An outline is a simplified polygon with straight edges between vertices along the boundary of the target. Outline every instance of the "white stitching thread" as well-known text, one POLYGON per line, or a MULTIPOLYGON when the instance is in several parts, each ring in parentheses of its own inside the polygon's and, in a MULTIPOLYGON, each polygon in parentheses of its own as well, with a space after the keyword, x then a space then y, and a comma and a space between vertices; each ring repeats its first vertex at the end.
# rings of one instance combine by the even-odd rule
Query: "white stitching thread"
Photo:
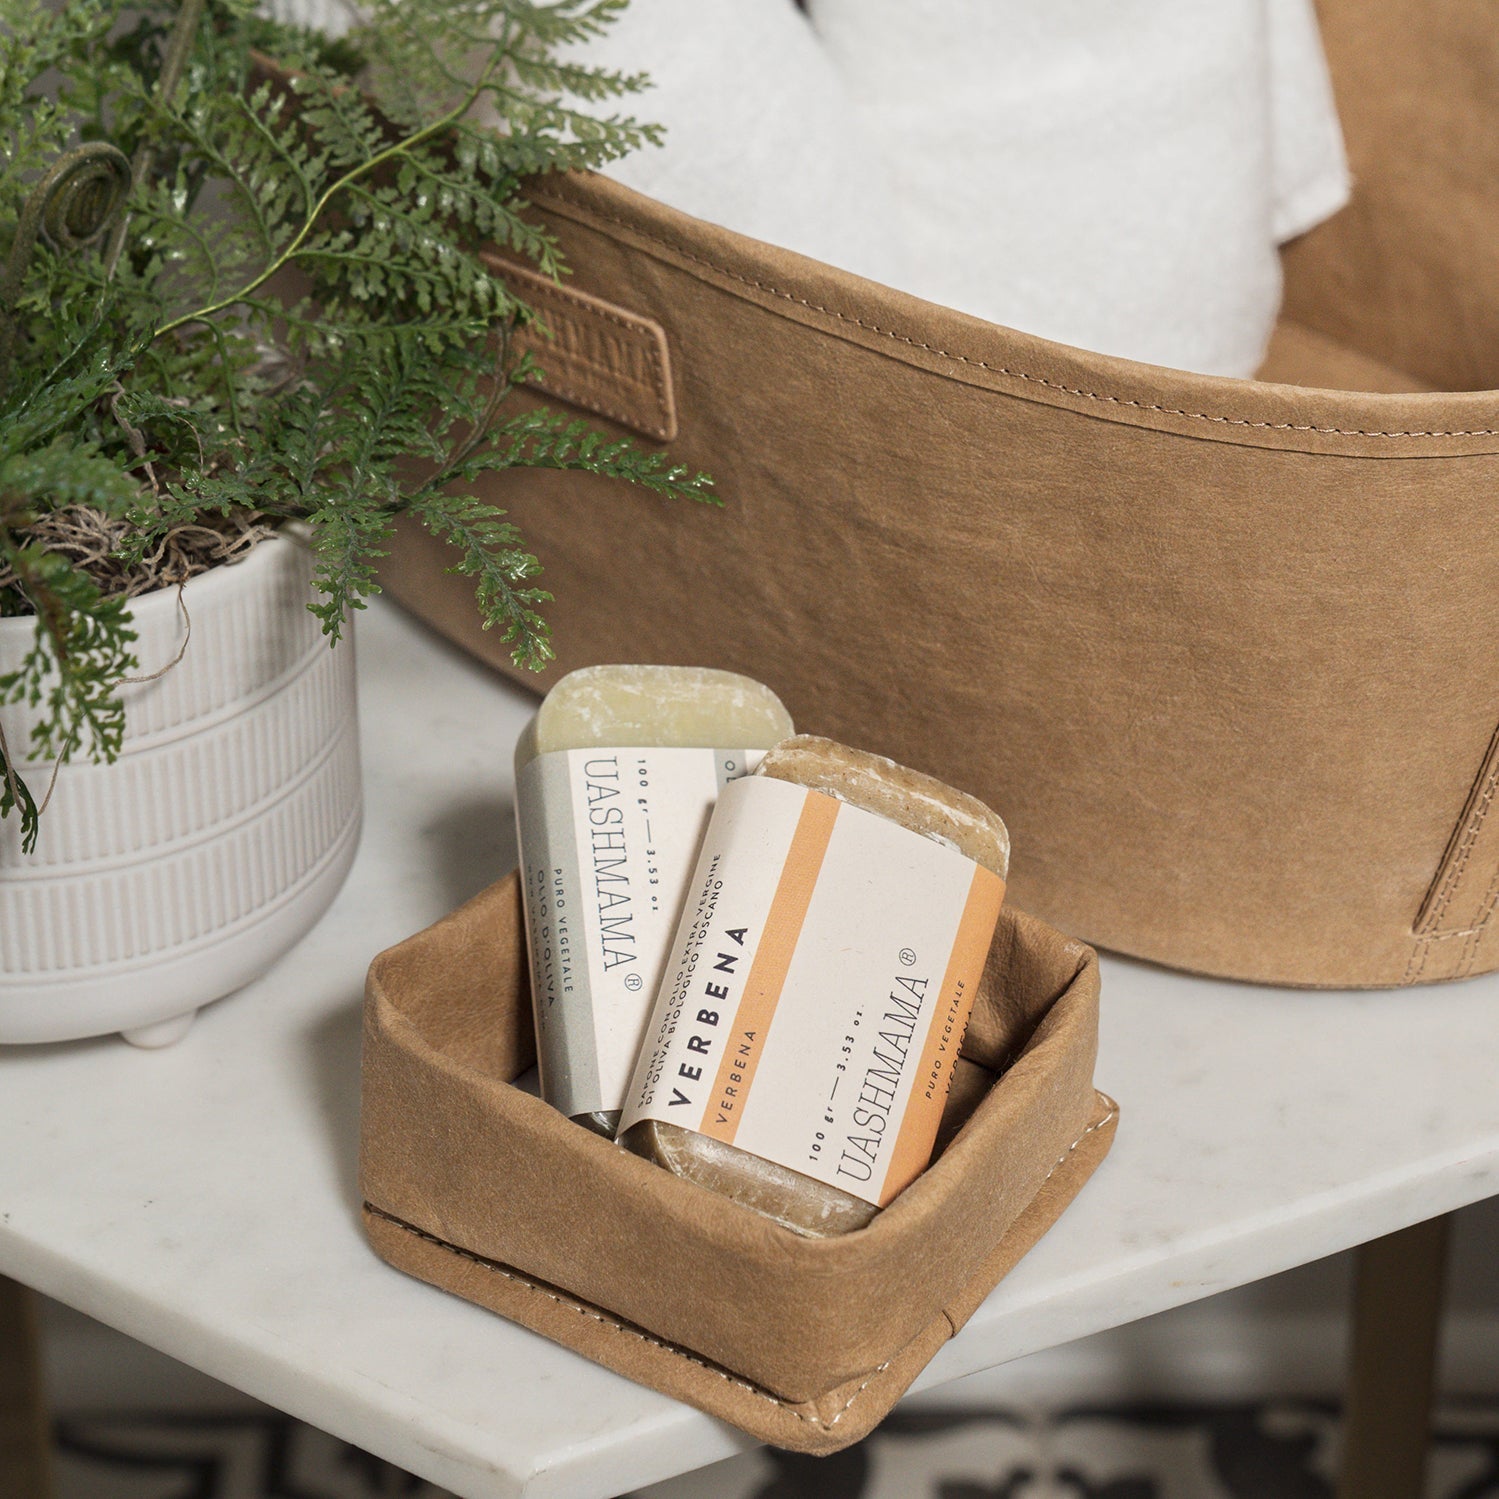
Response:
MULTIPOLYGON (((1434 944, 1452 937, 1473 938, 1471 950, 1466 945, 1450 977, 1466 977, 1484 929, 1493 913, 1495 897, 1499 894, 1499 867, 1494 871, 1477 920, 1472 926, 1447 932, 1438 930, 1459 887, 1499 787, 1499 760, 1486 774, 1481 795, 1475 809, 1466 817, 1460 840, 1450 860, 1444 855, 1444 865, 1431 909, 1414 930, 1415 940, 1403 981, 1408 984, 1417 982, 1424 972, 1434 944)), ((1488 756, 1494 756, 1492 744, 1488 756)))
MULTIPOLYGON (((442 1239, 382 1209, 366 1200, 365 1209, 396 1227, 606 1326, 617 1332, 630 1336, 702 1368, 731 1384, 786 1410, 798 1419, 828 1430, 836 1426, 858 1398, 877 1377, 889 1369, 891 1360, 887 1360, 873 1370, 832 1417, 825 1421, 814 1413, 809 1415, 795 1405, 750 1382, 740 1379, 678 1347, 655 1338, 572 1298, 545 1289, 535 1281, 471 1251, 442 1239)), ((1118 1106, 1110 1099, 1110 1110, 1105 1116, 1087 1127, 1055 1162, 1040 1185, 1044 1186, 1088 1136, 1110 1124, 1118 1115, 1118 1106)))
POLYGON ((1468 862, 1499 787, 1499 759, 1489 770, 1479 802, 1468 818, 1454 860, 1447 870, 1437 899, 1429 916, 1423 924, 1423 934, 1439 929, 1455 890, 1460 884, 1468 862))
POLYGON ((1386 430, 1346 429, 1308 424, 1266 422, 1186 410, 1073 387, 1040 376, 955 353, 805 299, 770 284, 742 275, 696 254, 670 240, 643 229, 620 216, 605 213, 576 198, 556 191, 532 194, 533 201, 542 204, 557 202, 568 204, 592 218, 613 223, 690 261, 748 286, 838 320, 952 361, 1075 396, 1115 405, 1227 425, 1268 430, 1391 439, 1416 438, 1499 437, 1499 428, 1477 429, 1386 430))
POLYGON ((572 1298, 545 1289, 535 1281, 473 1252, 431 1234, 367 1202, 367 1210, 407 1232, 477 1265, 624 1335, 630 1336, 702 1368, 730 1384, 786 1409, 799 1419, 831 1429, 872 1381, 889 1367, 889 1360, 877 1367, 853 1393, 842 1409, 825 1423, 815 1414, 810 1415, 758 1386, 736 1377, 677 1346, 655 1338, 572 1298))

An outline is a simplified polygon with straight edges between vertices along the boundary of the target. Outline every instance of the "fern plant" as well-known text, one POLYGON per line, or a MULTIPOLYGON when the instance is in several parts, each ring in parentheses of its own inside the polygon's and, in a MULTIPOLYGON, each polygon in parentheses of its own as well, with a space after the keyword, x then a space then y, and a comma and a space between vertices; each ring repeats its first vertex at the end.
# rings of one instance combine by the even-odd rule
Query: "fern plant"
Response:
POLYGON ((604 108, 645 81, 566 62, 566 49, 608 26, 627 0, 372 0, 341 40, 262 18, 253 0, 0 0, 0 247, 12 246, 0 280, 0 614, 35 615, 35 648, 0 680, 0 701, 45 704, 32 745, 0 745, 0 814, 20 813, 27 848, 35 843, 38 808, 18 761, 118 754, 124 725, 118 686, 135 664, 123 591, 166 540, 188 528, 243 526, 245 519, 306 522, 316 559, 316 611, 331 638, 376 587, 373 570, 398 515, 409 515, 454 546, 454 569, 472 578, 484 624, 501 630, 519 664, 538 668, 552 655, 536 561, 513 523, 473 491, 481 474, 518 465, 573 469, 615 477, 670 497, 711 500, 709 479, 546 408, 516 410, 511 395, 538 374, 514 336, 534 315, 476 252, 497 245, 555 278, 565 271, 554 239, 525 217, 524 180, 539 173, 597 167, 655 137, 655 128, 604 108), (82 514, 111 538, 107 558, 82 558, 56 540, 82 514))

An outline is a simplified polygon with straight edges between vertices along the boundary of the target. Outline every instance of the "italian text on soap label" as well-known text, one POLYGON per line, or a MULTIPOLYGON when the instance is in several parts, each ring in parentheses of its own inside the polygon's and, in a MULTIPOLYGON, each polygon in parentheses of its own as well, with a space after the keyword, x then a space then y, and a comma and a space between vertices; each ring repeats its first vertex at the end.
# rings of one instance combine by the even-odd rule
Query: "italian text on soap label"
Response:
POLYGON ((1003 894, 1003 880, 960 854, 886 819, 789 782, 757 777, 726 786, 705 836, 620 1129, 647 1118, 682 1125, 884 1206, 927 1165, 1003 894))

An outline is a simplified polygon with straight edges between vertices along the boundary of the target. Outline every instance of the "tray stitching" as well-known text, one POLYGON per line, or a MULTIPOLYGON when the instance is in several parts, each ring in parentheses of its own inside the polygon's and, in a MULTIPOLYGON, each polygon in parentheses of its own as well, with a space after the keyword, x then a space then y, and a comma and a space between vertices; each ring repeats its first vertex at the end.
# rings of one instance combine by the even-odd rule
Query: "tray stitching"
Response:
POLYGON ((971 358, 805 299, 771 284, 745 276, 693 252, 667 238, 649 232, 617 215, 609 214, 565 193, 554 192, 532 194, 536 202, 556 201, 566 203, 596 219, 615 224, 686 259, 753 288, 896 341, 960 363, 1076 396, 1115 405, 1228 425, 1269 430, 1394 439, 1499 436, 1499 428, 1481 429, 1382 430, 1334 428, 1312 424, 1278 423, 1197 412, 1074 387, 1013 368, 971 358))
MULTIPOLYGON (((366 1200, 364 1206, 368 1211, 399 1228, 624 1335, 631 1336, 704 1369, 725 1381, 785 1410, 798 1419, 831 1431, 875 1379, 890 1368, 890 1359, 873 1369, 838 1411, 827 1420, 804 1411, 759 1386, 736 1377, 673 1344, 667 1343, 582 1303, 543 1288, 539 1283, 494 1261, 419 1228, 366 1200)), ((1038 1188, 1038 1192, 1089 1135, 1109 1125, 1118 1115, 1118 1106, 1110 1099, 1110 1112, 1087 1127, 1057 1159, 1038 1188)), ((944 1308, 943 1315, 953 1328, 952 1319, 944 1308)))
POLYGON ((831 1430, 873 1380, 889 1368, 889 1360, 876 1367, 851 1395, 843 1407, 826 1422, 815 1414, 809 1415, 793 1404, 748 1381, 736 1377, 677 1346, 656 1338, 576 1300, 545 1289, 534 1280, 460 1246, 453 1244, 401 1219, 366 1201, 365 1206, 371 1212, 410 1233, 607 1327, 616 1332, 633 1337, 704 1369, 730 1384, 783 1408, 799 1419, 831 1430))

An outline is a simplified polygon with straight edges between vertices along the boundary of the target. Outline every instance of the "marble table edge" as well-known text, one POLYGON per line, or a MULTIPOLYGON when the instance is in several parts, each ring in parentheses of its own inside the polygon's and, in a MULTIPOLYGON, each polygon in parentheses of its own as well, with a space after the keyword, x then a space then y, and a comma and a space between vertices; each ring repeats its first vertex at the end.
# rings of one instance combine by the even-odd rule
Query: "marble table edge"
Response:
MULTIPOLYGON (((486 1451, 469 1423, 452 1423, 438 1406, 422 1406, 420 1431, 411 1425, 413 1397, 363 1375, 335 1381, 312 1374, 267 1331, 263 1341, 252 1345, 140 1290, 101 1281, 95 1268, 31 1241, 13 1224, 0 1225, 0 1264, 8 1274, 139 1340, 447 1488, 487 1499, 533 1499, 609 1492, 669 1476, 647 1454, 672 1438, 690 1440, 696 1467, 756 1445, 725 1424, 668 1400, 643 1425, 591 1433, 545 1453, 486 1451)), ((1447 1212, 1492 1194, 1499 1171, 1498 1138, 1397 1167, 1353 1185, 1332 1185, 1290 1215, 1282 1208, 1146 1248, 1098 1273, 1085 1268, 1031 1291, 1024 1273, 1006 1281, 915 1382, 914 1389, 927 1389, 1026 1355, 1241 1285, 1447 1212), (992 1342, 995 1324, 1007 1325, 1006 1346, 997 1354, 992 1342), (1277 1252, 1257 1255, 1246 1270, 1245 1248, 1266 1250, 1279 1242, 1277 1252)))

